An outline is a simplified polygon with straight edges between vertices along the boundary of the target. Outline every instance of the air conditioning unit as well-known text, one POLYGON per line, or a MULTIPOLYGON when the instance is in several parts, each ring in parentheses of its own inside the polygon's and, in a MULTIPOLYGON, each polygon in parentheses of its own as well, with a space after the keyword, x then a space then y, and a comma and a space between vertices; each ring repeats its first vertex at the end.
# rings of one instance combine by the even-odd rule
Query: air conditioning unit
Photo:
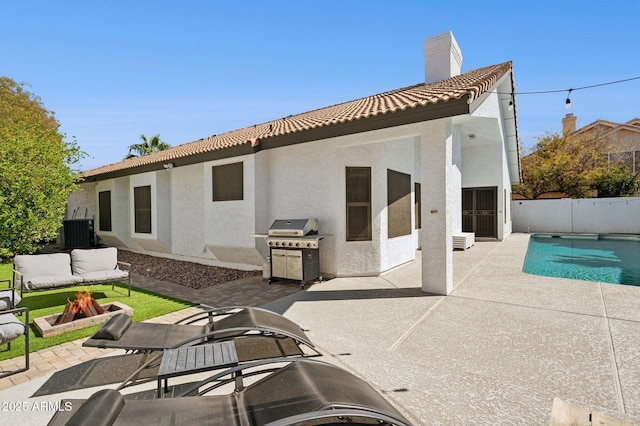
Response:
POLYGON ((63 221, 63 249, 84 248, 95 246, 94 219, 68 219, 63 221))

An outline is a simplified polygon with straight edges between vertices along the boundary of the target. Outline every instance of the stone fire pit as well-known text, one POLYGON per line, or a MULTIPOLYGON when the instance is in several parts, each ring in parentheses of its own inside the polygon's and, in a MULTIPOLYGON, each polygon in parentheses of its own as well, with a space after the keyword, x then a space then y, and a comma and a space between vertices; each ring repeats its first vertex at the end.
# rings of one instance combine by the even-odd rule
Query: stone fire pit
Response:
POLYGON ((129 316, 133 316, 133 309, 127 305, 119 302, 113 302, 102 305, 106 313, 89 317, 77 319, 63 324, 54 324, 61 314, 56 314, 44 317, 36 318, 33 321, 34 325, 39 332, 41 336, 45 338, 78 329, 105 322, 114 315, 125 314, 129 316))

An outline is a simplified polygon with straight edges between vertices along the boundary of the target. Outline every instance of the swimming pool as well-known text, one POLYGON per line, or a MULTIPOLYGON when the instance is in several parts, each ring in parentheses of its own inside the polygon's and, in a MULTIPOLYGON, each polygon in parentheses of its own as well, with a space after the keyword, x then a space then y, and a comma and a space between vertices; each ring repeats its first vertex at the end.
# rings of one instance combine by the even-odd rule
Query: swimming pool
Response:
POLYGON ((569 234, 565 235, 535 234, 531 236, 523 268, 524 273, 553 277, 558 277, 617 284, 640 286, 640 236, 621 236, 583 235, 569 234))

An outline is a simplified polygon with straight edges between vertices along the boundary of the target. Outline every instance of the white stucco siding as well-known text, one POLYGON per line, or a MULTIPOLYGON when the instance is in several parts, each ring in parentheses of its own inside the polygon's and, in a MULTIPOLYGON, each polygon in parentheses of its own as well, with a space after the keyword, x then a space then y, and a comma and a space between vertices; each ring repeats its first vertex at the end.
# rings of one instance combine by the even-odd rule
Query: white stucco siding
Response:
POLYGON ((67 200, 65 219, 72 219, 75 211, 75 218, 88 218, 94 218, 97 220, 97 197, 95 189, 96 183, 91 182, 80 183, 78 189, 70 194, 67 200))
MULTIPOLYGON (((115 217, 116 209, 113 208, 116 203, 116 180, 109 180, 107 181, 100 181, 92 183, 93 188, 92 192, 95 199, 96 211, 96 216, 95 231, 99 236, 101 240, 107 239, 107 241, 110 241, 117 237, 118 225, 117 217, 115 217), (111 204, 111 230, 104 230, 100 228, 100 216, 99 193, 106 191, 110 192, 111 204)), ((128 222, 127 227, 128 229, 128 222)))
MULTIPOLYGON (((328 139, 270 150, 257 155, 263 156, 268 178, 268 202, 267 209, 268 220, 256 218, 269 225, 276 219, 318 217, 321 234, 331 234, 321 241, 320 270, 325 275, 374 275, 414 259, 418 241, 413 219, 411 235, 387 239, 387 168, 411 175, 411 187, 420 173, 416 169, 416 151, 419 147, 414 126, 403 126, 398 128, 328 139), (345 173, 346 167, 371 167, 372 191, 372 241, 346 242, 346 192, 345 173)), ((266 232, 266 228, 258 231, 266 232)))
POLYGON ((226 159, 203 163, 203 195, 204 215, 203 231, 206 249, 219 262, 230 264, 245 264, 259 266, 263 264, 263 258, 256 248, 256 239, 250 235, 255 234, 256 213, 255 158, 254 154, 226 159), (212 171, 213 167, 237 163, 243 163, 243 187, 242 200, 213 201, 212 171))
POLYGON ((508 154, 509 149, 505 136, 504 120, 502 118, 503 113, 498 94, 494 92, 469 116, 454 118, 456 138, 462 142, 462 162, 464 166, 461 184, 462 188, 483 187, 497 187, 497 239, 503 239, 511 233, 510 203, 511 193, 511 181, 508 154))
POLYGON ((204 169, 201 164, 173 168, 170 172, 171 182, 171 215, 172 219, 171 228, 172 252, 183 256, 204 257, 211 257, 207 254, 204 231, 204 169))
POLYGON ((418 169, 415 168, 415 158, 421 154, 415 137, 410 137, 391 142, 387 142, 380 144, 381 153, 379 161, 379 168, 383 175, 380 186, 383 190, 383 204, 380 219, 381 240, 380 245, 380 270, 385 271, 414 259, 416 249, 418 245, 418 233, 415 227, 415 218, 413 218, 413 196, 411 200, 411 212, 412 220, 409 234, 392 238, 388 238, 389 217, 388 212, 387 187, 387 173, 388 169, 411 176, 410 190, 413 194, 413 185, 419 175, 418 169))
POLYGON ((131 202, 129 206, 129 219, 132 238, 147 240, 157 240, 158 236, 158 213, 157 204, 158 190, 156 176, 156 172, 150 172, 130 176, 130 185, 129 189, 130 193, 129 198, 131 202), (151 196, 151 233, 137 233, 135 230, 135 202, 134 191, 136 187, 142 187, 144 186, 150 186, 151 196))
POLYGON ((130 205, 132 202, 130 196, 130 177, 114 178, 114 191, 111 198, 112 230, 112 235, 117 238, 113 241, 106 244, 117 245, 128 245, 131 237, 131 226, 129 217, 130 205))
POLYGON ((441 119, 425 123, 421 127, 421 148, 422 204, 422 231, 421 235, 422 259, 422 289, 426 292, 438 294, 449 294, 453 289, 453 254, 452 231, 459 215, 455 212, 456 198, 461 198, 460 182, 453 164, 454 155, 453 128, 452 119, 441 119))

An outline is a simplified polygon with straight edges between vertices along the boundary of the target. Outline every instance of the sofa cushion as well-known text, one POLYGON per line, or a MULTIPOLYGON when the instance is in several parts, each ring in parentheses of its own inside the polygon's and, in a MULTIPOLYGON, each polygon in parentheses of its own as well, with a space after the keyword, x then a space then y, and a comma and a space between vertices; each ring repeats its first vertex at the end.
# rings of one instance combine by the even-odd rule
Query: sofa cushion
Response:
POLYGON ((71 257, 66 253, 54 253, 52 254, 28 255, 16 255, 14 258, 14 268, 23 275, 25 281, 33 277, 38 277, 54 275, 55 276, 72 276, 71 263, 71 257))
POLYGON ((16 318, 13 314, 7 313, 3 314, 0 314, 0 345, 2 345, 10 342, 24 334, 25 330, 24 324, 16 318))
POLYGON ((94 249, 75 249, 71 251, 72 267, 72 271, 74 275, 82 275, 89 272, 111 271, 117 268, 117 249, 113 247, 108 248, 94 249))
POLYGON ((102 271, 92 272, 87 272, 78 276, 82 278, 82 282, 87 284, 101 282, 110 282, 128 278, 128 272, 118 269, 113 270, 102 271))
POLYGON ((15 305, 18 305, 22 299, 19 294, 12 289, 8 289, 4 290, 0 290, 0 311, 11 309, 14 307, 13 301, 15 300, 15 305))
POLYGON ((66 286, 83 283, 82 277, 70 275, 48 275, 46 276, 32 277, 32 278, 23 280, 24 288, 26 290, 32 290, 49 288, 53 288, 61 286, 66 286))

